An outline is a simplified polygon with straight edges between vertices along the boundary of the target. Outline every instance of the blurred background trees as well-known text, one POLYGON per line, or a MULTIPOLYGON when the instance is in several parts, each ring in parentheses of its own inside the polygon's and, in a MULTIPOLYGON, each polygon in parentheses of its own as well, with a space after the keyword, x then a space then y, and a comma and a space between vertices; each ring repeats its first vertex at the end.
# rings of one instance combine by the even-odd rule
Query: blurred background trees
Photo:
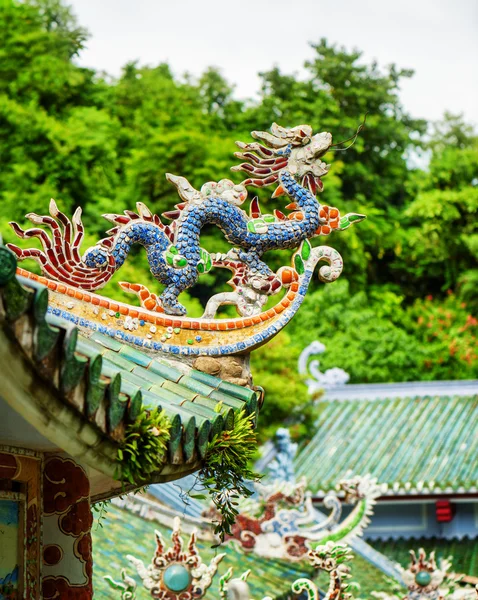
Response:
MULTIPOLYGON (((393 65, 385 69, 363 61, 359 52, 333 46, 322 40, 312 45, 304 79, 282 72, 279 67, 261 74, 261 89, 256 101, 238 101, 230 84, 217 69, 209 68, 198 78, 174 75, 169 64, 146 67, 130 62, 117 80, 74 63, 88 36, 66 5, 58 0, 3 1, 0 15, 0 230, 7 241, 14 240, 7 221, 24 221, 25 212, 45 213, 50 196, 70 215, 76 206, 82 206, 88 243, 94 243, 109 226, 99 216, 104 212, 120 212, 140 200, 159 214, 177 202, 175 191, 163 176, 166 171, 186 176, 194 186, 227 177, 234 162, 235 140, 249 140, 252 129, 267 129, 274 120, 287 127, 309 122, 315 131, 332 131, 335 143, 351 136, 367 112, 366 127, 352 148, 330 152, 324 159, 332 165, 321 201, 345 211, 367 213, 368 220, 342 234, 314 241, 334 246, 344 255, 345 271, 339 282, 323 287, 317 280, 300 313, 276 342, 253 355, 261 384, 267 383, 271 427, 303 402, 305 391, 294 365, 300 349, 317 337, 327 345, 322 367, 340 366, 351 374, 351 383, 477 377, 478 230, 475 222, 478 205, 478 135, 458 116, 446 114, 440 124, 413 119, 399 103, 400 82, 414 74, 393 65)), ((227 278, 219 269, 203 277, 185 300, 192 314, 200 314, 213 285, 223 285, 227 278)), ((158 286, 149 273, 144 254, 139 248, 121 271, 121 279, 144 282, 155 290, 158 286)), ((215 252, 228 249, 219 230, 207 227, 201 243, 215 252)), ((269 213, 282 202, 268 200, 271 190, 260 190, 259 197, 269 213)), ((288 261, 284 252, 265 256, 273 269, 288 261)), ((105 292, 124 300, 115 279, 105 292)))

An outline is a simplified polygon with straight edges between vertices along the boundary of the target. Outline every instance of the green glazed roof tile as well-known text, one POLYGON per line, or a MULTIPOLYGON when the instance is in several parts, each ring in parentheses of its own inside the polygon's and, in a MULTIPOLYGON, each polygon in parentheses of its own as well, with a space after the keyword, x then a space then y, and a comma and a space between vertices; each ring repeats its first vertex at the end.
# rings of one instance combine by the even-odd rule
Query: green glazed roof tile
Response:
POLYGON ((217 412, 220 408, 221 412, 224 407, 219 403, 212 399, 202 395, 196 394, 192 400, 196 405, 201 405, 206 407, 215 412, 217 412))
MULTIPOLYGON (((0 282, 0 299, 4 305, 7 327, 27 313, 30 318, 23 321, 30 327, 28 334, 21 337, 21 329, 10 328, 17 336, 17 343, 22 346, 33 363, 42 361, 42 366, 37 369, 39 377, 48 378, 49 367, 53 377, 54 370, 60 365, 59 379, 56 383, 62 402, 72 405, 72 409, 83 412, 85 418, 115 442, 120 441, 128 423, 137 419, 142 409, 163 408, 172 423, 169 451, 170 460, 175 464, 203 457, 209 440, 232 426, 235 412, 245 408, 250 414, 257 409, 257 398, 254 391, 223 381, 217 377, 192 369, 185 365, 183 370, 168 362, 132 347, 113 337, 93 331, 85 338, 72 323, 48 312, 49 293, 46 287, 32 280, 15 276, 13 272, 8 282, 0 282)), ((470 464, 464 461, 464 469, 470 464)))
POLYGON ((77 351, 89 357, 95 356, 99 354, 102 355, 106 352, 106 348, 103 346, 93 341, 82 336, 79 336, 77 343, 77 351))
MULTIPOLYGON (((179 384, 170 381, 166 381, 160 385, 161 387, 181 396, 183 398, 189 400, 193 400, 197 395, 197 393, 179 384)), ((180 381, 182 382, 182 378, 180 381)))
POLYGON ((204 396, 207 396, 213 392, 215 389, 189 376, 185 375, 178 381, 182 386, 187 388, 191 390, 197 394, 200 394, 204 396))
POLYGON ((106 336, 97 332, 93 332, 90 339, 98 343, 108 349, 114 350, 115 351, 119 351, 123 345, 123 343, 117 340, 110 336, 106 336))
POLYGON ((121 388, 120 386, 121 393, 126 395, 133 399, 133 397, 138 396, 141 400, 141 391, 139 387, 122 378, 121 381, 121 388))
POLYGON ((164 399, 170 403, 174 404, 179 406, 185 402, 184 397, 169 390, 161 386, 155 385, 150 388, 150 391, 158 395, 159 397, 164 399))
POLYGON ((124 344, 119 351, 118 354, 127 360, 132 362, 140 366, 144 367, 148 367, 152 359, 147 355, 130 346, 124 344))
POLYGON ((204 419, 200 422, 201 417, 196 416, 196 420, 198 424, 197 445, 198 450, 202 459, 205 455, 207 445, 211 435, 212 426, 210 420, 204 419))
POLYGON ((211 433, 213 436, 221 433, 224 429, 228 429, 225 425, 226 421, 223 415, 219 413, 212 414, 209 408, 199 405, 194 405, 193 407, 191 403, 187 403, 182 406, 182 408, 192 411, 196 415, 200 415, 209 420, 212 426, 211 429, 211 433))
POLYGON ((156 394, 147 390, 142 390, 143 403, 144 407, 148 409, 164 409, 167 414, 171 414, 171 411, 176 412, 176 405, 172 404, 160 397, 156 394))
POLYGON ((228 405, 232 406, 239 409, 244 407, 244 402, 238 399, 218 390, 213 390, 208 397, 218 402, 223 402, 228 403, 228 405))
POLYGON ((370 400, 349 400, 321 404, 323 409, 318 420, 314 437, 298 455, 295 462, 297 476, 307 476, 312 492, 322 492, 332 488, 342 479, 352 472, 357 475, 371 474, 391 490, 410 489, 416 493, 422 490, 470 488, 478 486, 478 437, 475 432, 478 419, 478 396, 442 397, 425 397, 370 400))
POLYGON ((183 421, 183 443, 184 457, 187 462, 193 457, 195 450, 196 421, 195 416, 191 416, 191 418, 186 422, 183 421))
POLYGON ((148 389, 152 386, 151 382, 145 380, 136 373, 131 372, 123 370, 122 369, 121 374, 123 379, 138 386, 141 390, 148 389))
POLYGON ((223 392, 241 400, 246 401, 256 394, 253 390, 224 381, 220 381, 219 390, 223 392))
POLYGON ((216 389, 222 381, 221 379, 212 375, 196 370, 192 370, 190 373, 190 377, 199 381, 216 389))
POLYGON ((147 369, 138 366, 133 369, 132 374, 136 375, 144 380, 146 386, 148 381, 153 385, 159 385, 163 384, 166 380, 165 378, 159 375, 148 369, 147 369))
POLYGON ((111 378, 117 375, 121 377, 121 368, 119 367, 115 364, 110 361, 103 359, 102 366, 102 370, 101 374, 106 377, 111 378))
POLYGON ((256 394, 255 394, 247 401, 245 406, 246 414, 251 414, 255 413, 257 418, 258 414, 259 408, 258 398, 256 394))
POLYGON ((171 381, 176 382, 183 376, 182 372, 174 367, 166 364, 154 359, 151 362, 148 367, 148 370, 161 376, 171 381))
POLYGON ((132 371, 134 367, 133 363, 127 360, 117 353, 111 350, 107 350, 103 355, 105 359, 115 364, 122 369, 126 371, 132 371))

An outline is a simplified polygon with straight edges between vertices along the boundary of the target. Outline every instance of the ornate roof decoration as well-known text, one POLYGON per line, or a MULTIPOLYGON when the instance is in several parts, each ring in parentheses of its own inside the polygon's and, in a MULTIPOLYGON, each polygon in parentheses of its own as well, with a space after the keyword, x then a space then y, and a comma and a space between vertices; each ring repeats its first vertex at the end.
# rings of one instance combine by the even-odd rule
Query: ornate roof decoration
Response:
POLYGON ((275 449, 274 457, 267 466, 267 478, 276 481, 282 481, 295 482, 295 472, 293 462, 298 449, 298 444, 291 441, 290 431, 286 428, 278 428, 275 434, 273 442, 275 449))
MULTIPOLYGON (((241 502, 235 524, 231 527, 232 537, 226 538, 228 542, 236 545, 246 552, 253 552, 261 556, 296 561, 303 560, 315 543, 325 544, 329 541, 335 542, 349 541, 355 537, 361 535, 365 527, 369 524, 376 498, 381 492, 374 479, 367 476, 342 481, 338 487, 344 494, 344 502, 355 505, 352 511, 341 523, 342 503, 337 494, 333 492, 329 493, 324 500, 324 506, 331 511, 325 520, 320 521, 313 506, 310 493, 306 491, 306 481, 303 477, 298 483, 278 482, 268 486, 256 484, 256 489, 259 495, 256 499, 246 499, 241 502)), ((210 510, 206 515, 214 517, 210 510)))
MULTIPOLYGON (((186 600, 203 597, 211 584, 219 563, 225 555, 220 553, 214 557, 209 566, 203 563, 196 547, 196 532, 191 534, 186 553, 183 549, 183 541, 181 535, 180 519, 176 516, 171 538, 173 546, 166 550, 161 534, 156 530, 156 550, 150 565, 146 567, 143 562, 130 555, 126 557, 135 567, 143 582, 144 587, 148 590, 152 598, 157 598, 161 600, 186 600)), ((134 593, 137 584, 122 571, 122 579, 128 586, 127 593, 134 593)), ((120 585, 110 577, 105 577, 112 587, 118 590, 120 585)))
MULTIPOLYGON (((176 517, 172 534, 172 547, 166 550, 161 534, 156 532, 156 550, 150 565, 146 567, 143 562, 130 555, 126 557, 135 567, 143 583, 143 587, 148 591, 151 597, 161 600, 201 600, 210 587, 216 574, 218 565, 226 554, 215 555, 209 566, 203 563, 196 547, 196 534, 192 532, 187 551, 183 551, 180 519, 176 517)), ((349 585, 346 580, 350 577, 347 563, 353 558, 347 545, 328 542, 308 552, 307 559, 313 570, 323 570, 329 574, 329 585, 324 600, 348 600, 352 597, 348 591, 349 585)), ((249 576, 254 577, 254 571, 246 570, 239 578, 233 578, 233 568, 231 567, 219 578, 218 595, 219 599, 234 598, 238 600, 251 600, 247 580, 249 576)), ((121 574, 121 581, 116 581, 110 576, 103 577, 112 588, 121 592, 121 600, 136 600, 137 582, 122 569, 121 574)), ((291 589, 294 594, 306 593, 308 600, 319 600, 319 592, 317 586, 309 579, 301 578, 292 583, 291 589)), ((271 600, 268 596, 262 600, 271 600)))
POLYGON ((164 411, 170 422, 170 437, 163 463, 158 463, 158 470, 148 479, 148 483, 173 480, 200 468, 209 442, 215 435, 233 427, 235 413, 244 409, 247 414, 257 414, 261 392, 220 379, 181 363, 174 363, 133 348, 124 341, 93 331, 88 339, 73 324, 57 316, 49 307, 50 296, 47 288, 33 279, 15 275, 16 263, 14 255, 0 244, 0 363, 10 365, 2 374, 2 398, 54 445, 74 456, 78 456, 93 469, 106 476, 100 479, 101 487, 92 486, 92 498, 96 499, 121 492, 120 482, 114 480, 118 464, 118 453, 128 427, 136 423, 143 409, 164 411))
MULTIPOLYGON (((208 565, 203 562, 199 554, 196 544, 196 532, 191 534, 186 550, 183 549, 183 540, 181 536, 181 520, 176 516, 171 537, 172 546, 166 549, 161 533, 156 530, 156 550, 150 564, 146 567, 143 562, 131 555, 127 555, 127 559, 132 563, 141 579, 144 587, 150 593, 151 597, 161 600, 189 600, 202 598, 211 584, 219 563, 226 554, 217 554, 208 565)), ((124 589, 120 586, 126 586, 125 593, 132 594, 131 596, 122 596, 122 600, 133 599, 136 588, 136 582, 127 576, 123 569, 122 574, 123 584, 116 582, 109 576, 104 577, 114 589, 124 589)))
POLYGON ((437 566, 435 558, 435 552, 431 552, 428 558, 424 549, 420 548, 417 555, 414 550, 410 550, 410 563, 407 569, 402 569, 402 576, 407 589, 406 597, 380 592, 372 592, 373 596, 382 600, 398 600, 402 598, 406 600, 445 600, 445 598, 452 600, 475 600, 476 596, 475 589, 469 586, 463 587, 458 586, 463 576, 457 576, 452 573, 452 564, 450 559, 442 559, 437 566))
POLYGON ((104 579, 110 584, 111 588, 117 590, 121 590, 121 600, 135 600, 136 595, 137 583, 132 577, 128 576, 125 569, 121 569, 121 581, 116 581, 110 576, 105 576, 104 579))
MULTIPOLYGON (((478 544, 473 536, 464 535, 460 537, 455 536, 445 538, 431 537, 426 537, 414 538, 415 546, 423 549, 428 553, 435 550, 437 556, 442 557, 449 557, 453 564, 453 571, 463 577, 463 581, 470 583, 476 580, 478 583, 478 544)), ((409 556, 409 541, 403 538, 395 539, 390 538, 386 539, 381 539, 373 540, 373 547, 379 552, 386 555, 397 564, 405 564, 409 556)))
POLYGON ((324 282, 334 281, 342 272, 342 260, 338 252, 329 246, 312 247, 309 240, 315 237, 328 235, 334 230, 343 230, 366 217, 355 213, 341 216, 338 209, 320 204, 315 195, 323 189, 322 179, 330 168, 321 160, 333 143, 331 133, 312 134, 312 129, 306 125, 286 129, 274 124, 270 133, 257 131, 251 134, 258 142, 238 144, 242 151, 235 154, 244 162, 232 170, 247 172, 248 178, 236 186, 229 180, 207 183, 198 191, 183 177, 167 174, 168 179, 177 189, 181 200, 174 209, 162 215, 171 222, 166 224, 142 203, 137 203, 137 213, 127 209, 123 214, 108 214, 103 216, 113 224, 106 237, 80 255, 81 244, 85 233, 79 207, 71 219, 61 212, 54 201, 50 202, 50 215, 42 216, 32 213, 26 215, 35 227, 24 231, 17 223, 11 223, 13 230, 22 240, 37 239, 43 247, 23 249, 13 243, 8 245, 19 260, 34 259, 42 268, 43 278, 19 269, 22 275, 47 286, 50 291, 50 308, 53 314, 71 321, 84 330, 102 333, 149 351, 191 356, 220 356, 244 352, 264 343, 284 327, 301 306, 316 265, 320 261, 327 263, 319 268, 319 278, 324 282), (121 282, 122 289, 139 297, 140 308, 104 298, 96 293, 124 263, 131 248, 136 243, 145 248, 152 275, 166 288, 160 295, 137 282, 121 282), (177 297, 213 267, 232 271, 231 290, 211 296, 202 319, 187 318, 177 297), (276 184, 272 198, 288 196, 288 214, 276 209, 273 214, 262 214, 257 198, 251 201, 248 214, 240 206, 246 199, 248 186, 262 187, 276 184), (211 254, 199 246, 201 228, 209 222, 217 225, 233 248, 225 254, 211 254), (273 272, 262 260, 262 254, 273 249, 295 249, 291 264, 273 272), (215 319, 216 310, 223 304, 234 304, 240 318, 215 319), (266 311, 263 306, 271 295, 277 296, 277 303, 266 311))
POLYGON ((298 369, 300 374, 309 376, 306 380, 309 394, 313 395, 322 390, 326 390, 344 385, 348 382, 350 378, 349 374, 342 369, 337 367, 329 369, 322 373, 319 369, 320 362, 316 359, 309 362, 309 358, 314 355, 325 353, 326 345, 317 340, 307 346, 300 355, 298 362, 298 369))
MULTIPOLYGON (((322 596, 322 600, 349 600, 353 596, 348 590, 351 585, 346 581, 350 576, 350 569, 345 563, 352 560, 352 555, 347 545, 329 542, 326 544, 318 547, 308 553, 308 559, 312 567, 317 570, 323 570, 329 574, 329 585, 326 593, 322 596)), ((239 579, 232 579, 232 568, 220 579, 220 598, 224 600, 229 597, 235 600, 251 600, 247 580, 251 571, 244 572, 239 579)), ((318 587, 311 579, 301 578, 293 582, 291 586, 293 594, 308 600, 319 600, 320 596, 318 587)), ((268 595, 261 600, 272 600, 268 595)))
POLYGON ((324 403, 312 440, 294 461, 297 477, 306 476, 313 495, 324 495, 342 479, 350 475, 350 456, 361 457, 353 466, 358 475, 369 473, 376 478, 383 488, 383 495, 406 494, 441 494, 445 491, 464 493, 474 493, 478 488, 478 475, 476 423, 478 419, 478 399, 477 395, 446 397, 430 396, 367 400, 346 400, 324 403), (334 454, 334 459, 324 463, 317 470, 317 461, 321 457, 328 456, 347 443, 347 451, 334 454))

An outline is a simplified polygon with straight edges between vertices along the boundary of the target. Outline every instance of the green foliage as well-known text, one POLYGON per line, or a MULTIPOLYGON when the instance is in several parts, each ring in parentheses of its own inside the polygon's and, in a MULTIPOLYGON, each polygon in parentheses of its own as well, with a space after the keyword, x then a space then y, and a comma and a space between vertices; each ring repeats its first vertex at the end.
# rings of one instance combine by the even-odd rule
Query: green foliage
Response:
POLYGON ((252 363, 254 379, 265 389, 265 401, 261 409, 259 437, 259 441, 265 441, 273 436, 278 423, 286 423, 291 429, 291 435, 296 439, 302 439, 310 429, 317 417, 315 408, 308 395, 306 386, 297 372, 297 363, 301 348, 291 343, 291 338, 287 332, 283 331, 266 345, 261 347, 254 352, 252 363))
POLYGON ((347 280, 339 281, 309 295, 305 300, 305 309, 299 322, 291 322, 288 331, 297 342, 300 340, 300 348, 319 338, 326 345, 327 351, 320 359, 321 371, 338 365, 350 374, 352 382, 379 382, 412 380, 420 378, 420 366, 416 360, 421 351, 418 341, 392 320, 401 309, 401 299, 391 292, 381 295, 374 301, 372 293, 368 295, 363 291, 352 294, 347 280))
POLYGON ((226 535, 232 535, 231 528, 238 513, 237 507, 240 496, 249 497, 253 492, 247 485, 247 481, 258 481, 261 476, 251 470, 248 465, 258 447, 253 426, 253 415, 248 415, 242 410, 235 413, 233 429, 214 436, 207 446, 204 461, 204 465, 199 473, 199 479, 201 483, 208 492, 214 505, 221 516, 221 520, 215 524, 214 531, 223 543, 226 535))
MULTIPOLYGON (((226 177, 234 161, 235 140, 250 140, 250 130, 268 128, 274 120, 286 127, 308 122, 317 131, 332 131, 336 143, 351 136, 367 112, 367 125, 353 146, 345 152, 338 148, 323 157, 331 166, 320 202, 369 216, 361 225, 319 241, 334 246, 344 257, 345 268, 341 281, 327 286, 314 281, 311 293, 286 333, 255 353, 252 360, 257 382, 266 389, 261 436, 269 435, 285 419, 299 437, 305 435, 315 416, 295 367, 300 349, 318 336, 328 347, 321 359, 322 369, 338 365, 351 373, 353 383, 476 376, 476 330, 473 324, 478 306, 478 227, 478 135, 460 116, 446 114, 441 123, 431 124, 409 117, 397 96, 402 82, 413 75, 411 71, 367 62, 359 51, 350 51, 321 40, 311 46, 302 79, 277 67, 261 74, 260 93, 255 101, 238 101, 229 82, 217 69, 209 68, 197 78, 175 75, 167 63, 147 67, 134 63, 126 64, 119 79, 107 78, 77 65, 74 59, 82 50, 88 35, 61 0, 3 0, 0 16, 0 229, 6 242, 15 240, 7 221, 16 220, 25 225, 25 212, 45 213, 50 196, 69 214, 81 205, 86 231, 84 248, 100 239, 109 226, 99 215, 133 208, 141 200, 159 215, 179 201, 175 190, 164 178, 165 171, 186 176, 194 186, 226 177), (423 326, 442 308, 457 320, 443 326, 443 331, 423 326), (430 159, 426 169, 412 166, 420 152, 430 159)), ((118 281, 142 282, 158 294, 162 289, 150 274, 144 251, 137 249, 104 291, 110 296, 135 304, 138 299, 119 290, 118 281)), ((182 299, 193 317, 200 315, 213 287, 223 290, 229 274, 214 268, 182 299)), ((200 244, 210 252, 226 252, 228 245, 216 227, 204 228, 200 244)), ((283 207, 282 200, 270 201, 270 190, 257 190, 265 213, 283 207)), ((273 270, 289 262, 290 253, 273 251, 265 257, 273 270)), ((15 241, 30 246, 31 240, 15 241)))
POLYGON ((296 351, 318 338, 326 344, 327 350, 320 358, 321 371, 338 365, 350 374, 352 382, 379 382, 470 378, 478 376, 476 345, 477 319, 470 314, 465 303, 452 293, 448 294, 444 300, 419 299, 412 305, 405 305, 403 297, 382 288, 372 288, 367 295, 364 291, 352 294, 347 280, 339 281, 313 293, 306 297, 301 318, 291 322, 287 331, 298 346, 296 351))
POLYGON ((165 455, 170 435, 170 423, 163 410, 155 409, 151 411, 143 410, 135 421, 126 427, 125 435, 118 451, 117 459, 118 463, 116 478, 124 483, 129 483, 133 485, 143 483, 150 480, 150 475, 158 472, 165 461, 165 455))
POLYGON ((469 311, 466 303, 462 301, 450 291, 445 300, 436 300, 430 295, 424 300, 418 299, 406 314, 406 325, 408 329, 419 341, 423 349, 423 359, 424 379, 452 379, 456 378, 471 379, 478 377, 478 346, 476 342, 476 336, 478 332, 478 320, 469 311))
POLYGON ((411 175, 408 185, 413 198, 404 213, 405 225, 400 251, 393 266, 394 270, 405 272, 410 281, 405 283, 407 292, 410 286, 418 287, 418 293, 423 296, 430 292, 434 294, 457 286, 464 272, 469 271, 478 275, 478 229, 476 216, 478 212, 478 137, 464 134, 468 130, 464 122, 448 116, 443 123, 445 129, 430 142, 432 153, 428 173, 418 172, 411 175), (446 141, 457 136, 452 132, 461 125, 461 133, 456 144, 450 145, 446 141))
POLYGON ((110 505, 110 500, 104 500, 92 504, 91 506, 92 510, 96 513, 96 519, 95 531, 99 528, 103 528, 103 524, 107 517, 109 505, 110 505))

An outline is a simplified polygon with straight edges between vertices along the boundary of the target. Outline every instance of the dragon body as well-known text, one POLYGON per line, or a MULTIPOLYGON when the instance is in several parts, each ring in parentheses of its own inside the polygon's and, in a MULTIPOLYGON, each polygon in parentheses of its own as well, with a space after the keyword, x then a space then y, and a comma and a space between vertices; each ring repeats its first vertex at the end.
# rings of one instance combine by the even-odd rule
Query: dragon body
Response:
POLYGON ((145 248, 151 272, 157 280, 166 286, 160 298, 163 308, 170 314, 185 314, 185 309, 178 301, 179 294, 193 285, 197 281, 200 272, 198 268, 202 255, 200 244, 200 231, 207 224, 215 224, 220 228, 228 242, 241 248, 238 257, 252 271, 266 277, 274 274, 260 258, 267 250, 296 248, 302 240, 312 236, 319 224, 319 205, 311 193, 296 183, 292 176, 285 172, 281 176, 281 182, 288 193, 309 217, 301 221, 290 221, 283 223, 270 223, 267 234, 255 233, 248 230, 249 219, 243 210, 220 198, 209 198, 202 203, 187 206, 183 211, 177 223, 175 242, 173 246, 164 229, 153 223, 148 223, 132 221, 123 227, 115 240, 111 251, 98 247, 89 250, 84 257, 85 266, 95 269, 107 264, 109 252, 114 258, 116 270, 121 267, 134 244, 140 244, 145 248), (186 264, 181 268, 167 264, 166 255, 171 246, 177 250, 177 255, 186 264))
POLYGON ((324 506, 331 511, 327 518, 318 520, 316 511, 313 506, 311 495, 306 492, 306 481, 303 479, 297 483, 283 482, 269 486, 256 486, 260 500, 245 500, 227 539, 246 552, 253 552, 269 558, 278 558, 294 561, 303 560, 311 548, 313 543, 328 544, 326 543, 348 542, 361 535, 368 524, 377 498, 382 491, 374 478, 367 475, 341 481, 338 486, 345 496, 345 502, 354 506, 349 515, 341 522, 342 502, 335 493, 329 493, 324 499, 324 506))
POLYGON ((195 190, 185 178, 168 174, 167 178, 175 185, 182 200, 175 210, 163 214, 173 222, 165 224, 142 203, 137 203, 138 214, 127 210, 124 215, 112 214, 103 216, 115 225, 108 231, 109 235, 87 250, 81 259, 79 252, 83 231, 80 209, 76 211, 71 222, 52 202, 49 216, 26 215, 34 224, 48 226, 53 234, 51 239, 43 229, 35 228, 25 231, 15 223, 11 224, 18 236, 23 238, 38 237, 44 250, 34 249, 23 250, 12 244, 8 245, 19 259, 32 258, 38 261, 47 277, 90 291, 101 288, 124 263, 132 247, 137 243, 145 248, 151 272, 165 288, 156 298, 158 311, 173 315, 184 315, 187 309, 177 300, 180 294, 195 284, 200 274, 208 271, 213 265, 210 254, 200 247, 201 229, 208 224, 216 224, 233 247, 237 258, 236 270, 241 268, 247 280, 270 282, 276 276, 261 258, 269 250, 297 248, 303 241, 318 235, 326 235, 334 229, 344 229, 354 222, 363 219, 362 215, 350 214, 340 218, 339 210, 320 205, 315 194, 324 188, 321 179, 330 168, 319 159, 330 149, 332 141, 331 133, 312 134, 312 129, 306 125, 288 129, 273 125, 271 132, 253 132, 253 136, 266 144, 237 142, 244 151, 235 154, 246 161, 232 169, 246 171, 251 176, 238 186, 227 180, 205 184, 200 191, 195 190), (247 196, 246 186, 262 187, 277 184, 273 198, 286 194, 292 201, 288 206, 292 211, 288 216, 277 210, 271 215, 261 215, 256 198, 252 202, 249 216, 240 206, 247 196))

